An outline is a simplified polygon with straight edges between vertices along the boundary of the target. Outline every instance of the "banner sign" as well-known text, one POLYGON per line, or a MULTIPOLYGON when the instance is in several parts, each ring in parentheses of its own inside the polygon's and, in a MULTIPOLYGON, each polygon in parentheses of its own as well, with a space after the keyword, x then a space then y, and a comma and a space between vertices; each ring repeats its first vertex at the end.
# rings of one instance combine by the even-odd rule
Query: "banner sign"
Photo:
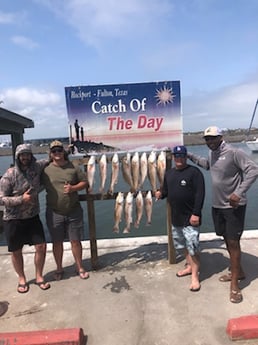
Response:
POLYGON ((132 84, 102 85, 78 86, 65 87, 66 102, 70 134, 70 138, 72 142, 103 144, 111 150, 121 151, 130 150, 144 151, 142 150, 166 149, 183 143, 180 89, 180 81, 163 81, 161 82, 138 83, 132 84))

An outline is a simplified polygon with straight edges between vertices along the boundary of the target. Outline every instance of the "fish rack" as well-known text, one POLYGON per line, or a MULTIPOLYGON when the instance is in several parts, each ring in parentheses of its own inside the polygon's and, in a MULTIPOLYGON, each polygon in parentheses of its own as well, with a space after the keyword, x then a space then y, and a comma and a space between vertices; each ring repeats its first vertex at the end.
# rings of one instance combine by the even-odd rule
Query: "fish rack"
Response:
MULTIPOLYGON (((93 269, 98 269, 98 251, 97 244, 96 227, 95 204, 94 206, 95 201, 106 200, 114 200, 117 198, 118 192, 114 192, 111 194, 107 192, 103 194, 104 193, 89 193, 87 188, 85 194, 79 194, 79 201, 88 203, 87 204, 88 219, 89 233, 90 249, 91 255, 91 265, 93 269)), ((171 217, 170 206, 168 202, 166 202, 166 219, 168 242, 168 260, 170 264, 176 264, 176 255, 172 236, 171 229, 171 217)), ((87 155, 81 158, 73 158, 72 161, 75 166, 83 166, 87 175, 87 167, 91 156, 87 155)), ((166 161, 166 170, 170 169, 172 165, 172 155, 170 150, 165 151, 166 161)), ((97 165, 100 159, 101 153, 99 156, 96 155, 95 161, 97 165)), ((120 164, 124 155, 119 155, 119 164, 120 164)), ((109 156, 107 159, 107 164, 111 164, 111 159, 109 156)), ((142 190, 143 195, 147 195, 147 191, 142 190)), ((128 191, 123 191, 124 195, 127 195, 128 191)), ((152 195, 153 197, 155 192, 152 189, 152 195)))

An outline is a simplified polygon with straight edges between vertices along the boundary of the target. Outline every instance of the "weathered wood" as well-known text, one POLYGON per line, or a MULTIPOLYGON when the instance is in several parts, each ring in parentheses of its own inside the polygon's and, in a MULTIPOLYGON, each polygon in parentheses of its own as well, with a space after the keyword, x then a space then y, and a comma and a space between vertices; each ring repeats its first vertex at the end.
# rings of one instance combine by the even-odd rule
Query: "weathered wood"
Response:
POLYGON ((97 246, 96 231, 95 214, 94 201, 92 200, 88 200, 87 203, 88 216, 89 228, 90 247, 91 253, 91 264, 93 269, 97 269, 98 267, 98 259, 97 246))
POLYGON ((172 231, 171 214, 171 208, 168 202, 167 203, 167 226, 168 244, 168 260, 170 264, 175 264, 176 262, 176 254, 174 246, 174 243, 172 235, 172 231))
MULTIPOLYGON (((94 201, 103 200, 113 200, 117 198, 118 192, 111 194, 108 193, 104 194, 99 193, 91 194, 86 192, 86 194, 79 194, 79 200, 87 202, 89 233, 90 242, 91 258, 91 264, 93 269, 98 269, 98 259, 97 244, 96 229, 95 214, 94 201)), ((176 255, 172 236, 171 227, 171 216, 170 207, 167 202, 167 224, 168 246, 168 260, 170 264, 176 263, 176 255)), ((90 156, 77 159, 73 159, 73 165, 83 165, 86 173, 87 173, 87 167, 88 161, 90 156)), ((172 164, 172 156, 171 151, 166 151, 166 169, 170 169, 172 164)), ((144 197, 147 193, 147 191, 142 191, 144 197)), ((96 162, 99 163, 99 157, 96 157, 96 162)), ((111 158, 109 156, 108 162, 111 162, 111 158)), ((128 191, 123 193, 126 197, 128 191)), ((152 196, 155 196, 153 190, 152 192, 152 196)), ((121 160, 121 156, 119 159, 121 160)))

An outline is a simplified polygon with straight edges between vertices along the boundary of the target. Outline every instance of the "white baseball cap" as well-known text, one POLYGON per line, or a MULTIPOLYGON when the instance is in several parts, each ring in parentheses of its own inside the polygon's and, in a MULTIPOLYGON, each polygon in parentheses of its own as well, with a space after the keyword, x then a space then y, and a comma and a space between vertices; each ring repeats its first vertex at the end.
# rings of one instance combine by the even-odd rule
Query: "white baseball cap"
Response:
POLYGON ((205 129, 203 137, 210 136, 222 136, 222 132, 218 127, 214 126, 211 126, 205 129))

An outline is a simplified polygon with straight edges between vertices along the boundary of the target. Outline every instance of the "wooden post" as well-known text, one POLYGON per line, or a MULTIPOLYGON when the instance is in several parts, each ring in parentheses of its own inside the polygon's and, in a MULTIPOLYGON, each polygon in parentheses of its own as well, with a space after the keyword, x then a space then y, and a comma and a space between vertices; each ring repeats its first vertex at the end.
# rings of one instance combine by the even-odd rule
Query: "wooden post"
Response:
MULTIPOLYGON (((171 213, 171 208, 168 202, 167 203, 167 226, 168 244, 168 260, 170 264, 175 264, 176 262, 176 254, 175 250, 174 245, 172 234, 172 230, 171 213)), ((167 152, 166 160, 166 164, 167 170, 172 168, 172 154, 167 152), (169 157, 167 156, 170 155, 169 157)))
POLYGON ((97 269, 98 267, 98 261, 97 246, 96 235, 96 231, 95 214, 94 201, 95 200, 91 199, 87 201, 88 218, 89 228, 90 247, 91 253, 91 261, 92 269, 97 269))
POLYGON ((176 254, 175 250, 174 245, 172 234, 172 230, 171 215, 171 209, 169 204, 167 201, 167 226, 168 244, 168 260, 170 264, 175 264, 176 262, 176 254))

